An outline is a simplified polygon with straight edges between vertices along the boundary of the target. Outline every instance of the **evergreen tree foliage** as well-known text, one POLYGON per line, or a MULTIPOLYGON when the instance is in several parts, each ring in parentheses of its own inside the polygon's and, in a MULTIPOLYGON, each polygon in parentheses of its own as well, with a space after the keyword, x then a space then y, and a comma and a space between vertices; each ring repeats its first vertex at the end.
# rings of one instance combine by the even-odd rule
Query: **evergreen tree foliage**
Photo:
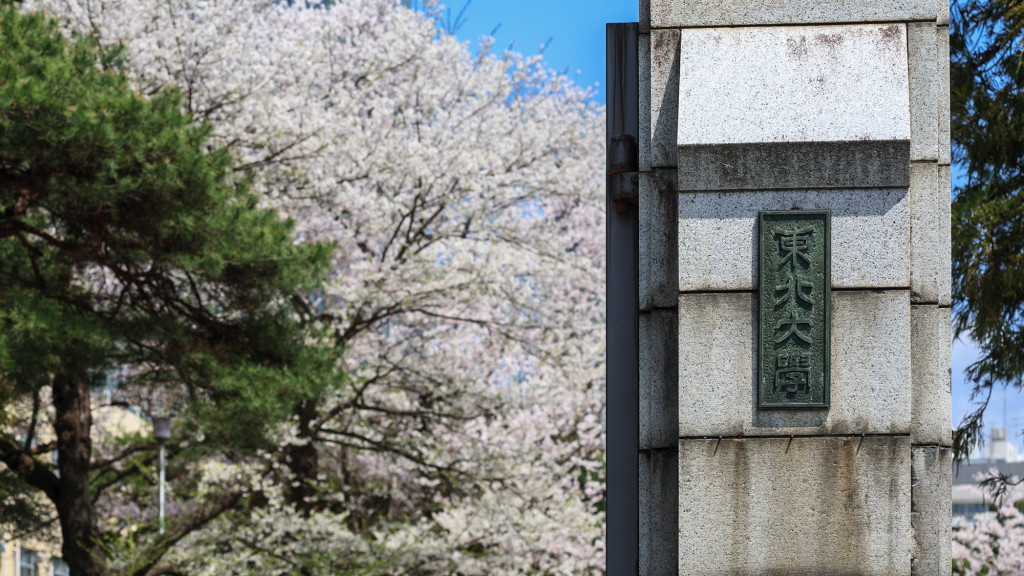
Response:
POLYGON ((977 410, 963 421, 953 440, 958 458, 963 458, 982 438, 982 416, 994 386, 1023 387, 1024 366, 1024 162, 1024 3, 1019 0, 959 0, 954 6, 951 22, 951 126, 954 160, 966 169, 967 182, 954 191, 952 218, 954 333, 978 342, 982 357, 968 368, 967 375, 974 384, 974 398, 979 401, 977 410))
MULTIPOLYGON (((296 308, 299 294, 320 282, 331 255, 328 245, 295 243, 292 222, 258 206, 245 174, 234 170, 231 154, 208 144, 210 129, 182 113, 182 96, 166 89, 144 98, 118 70, 117 50, 103 50, 90 38, 66 39, 51 20, 37 14, 22 14, 14 3, 0 3, 0 461, 26 485, 51 502, 59 519, 65 558, 75 575, 114 574, 105 560, 109 543, 93 505, 100 492, 131 477, 109 466, 128 457, 137 459, 136 475, 153 464, 153 440, 138 437, 108 462, 93 459, 92 400, 98 387, 109 386, 113 373, 134 386, 179 398, 182 421, 223 452, 244 451, 263 447, 266 432, 327 380, 318 376, 331 367, 331 355, 310 345, 309 332, 296 308), (56 449, 56 466, 45 457, 56 449), (44 421, 53 425, 52 433, 43 433, 44 421)), ((235 503, 229 494, 219 493, 216 499, 197 498, 122 574, 145 574, 171 545, 235 503)), ((178 458, 209 449, 198 443, 179 450, 178 458)))

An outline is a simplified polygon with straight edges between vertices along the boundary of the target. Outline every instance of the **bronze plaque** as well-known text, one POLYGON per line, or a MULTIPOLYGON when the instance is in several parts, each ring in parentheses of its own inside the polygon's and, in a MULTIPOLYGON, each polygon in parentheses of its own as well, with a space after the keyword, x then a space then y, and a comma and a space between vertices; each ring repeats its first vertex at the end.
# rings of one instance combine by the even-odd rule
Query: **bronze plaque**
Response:
POLYGON ((830 211, 793 210, 789 211, 763 211, 759 213, 760 270, 759 275, 760 345, 760 372, 758 398, 758 408, 828 408, 830 399, 829 381, 830 329, 830 211))

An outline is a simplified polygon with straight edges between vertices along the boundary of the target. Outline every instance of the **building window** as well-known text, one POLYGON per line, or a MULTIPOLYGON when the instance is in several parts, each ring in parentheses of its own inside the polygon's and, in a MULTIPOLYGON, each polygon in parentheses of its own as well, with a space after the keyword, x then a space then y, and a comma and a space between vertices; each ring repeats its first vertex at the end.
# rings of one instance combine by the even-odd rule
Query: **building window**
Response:
POLYGON ((61 559, 57 558, 51 558, 52 576, 70 576, 70 571, 69 567, 67 563, 61 559))
POLYGON ((40 560, 40 556, 36 551, 22 548, 20 556, 20 576, 38 576, 37 565, 40 560))
POLYGON ((977 514, 983 513, 991 511, 989 504, 985 503, 954 503, 952 507, 952 514, 954 517, 958 516, 962 516, 969 520, 971 520, 977 514))

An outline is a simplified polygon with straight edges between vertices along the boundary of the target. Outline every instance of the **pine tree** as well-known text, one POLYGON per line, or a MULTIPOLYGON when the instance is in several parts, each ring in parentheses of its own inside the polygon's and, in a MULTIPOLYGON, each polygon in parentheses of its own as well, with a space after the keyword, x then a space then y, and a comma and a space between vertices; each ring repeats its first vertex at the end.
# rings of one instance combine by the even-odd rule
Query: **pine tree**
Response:
MULTIPOLYGON (((96 390, 118 372, 139 386, 180 399, 181 421, 204 434, 220 450, 248 451, 261 447, 266 431, 326 380, 309 375, 330 367, 330 359, 314 348, 294 302, 321 279, 331 254, 328 245, 295 243, 291 222, 258 205, 245 173, 234 170, 229 152, 208 146, 209 129, 182 113, 182 97, 172 89, 142 97, 118 70, 116 50, 103 50, 90 38, 67 40, 49 18, 19 13, 19 6, 4 1, 0 7, 0 459, 14 478, 52 504, 59 520, 63 557, 76 576, 113 574, 95 505, 99 493, 123 480, 111 465, 136 458, 136 471, 152 463, 155 444, 142 437, 108 461, 94 458, 91 414, 96 390), (9 426, 27 413, 27 424, 16 438, 9 426), (59 456, 54 466, 42 457, 54 449, 59 456), (44 422, 52 423, 53 434, 42 434, 44 422)), ((197 498, 120 574, 146 574, 167 549, 190 532, 238 504, 241 492, 225 490, 197 498)))
POLYGON ((981 348, 981 358, 967 369, 968 378, 974 382, 974 397, 981 400, 978 409, 966 418, 954 438, 958 458, 964 457, 981 439, 983 414, 993 386, 1006 385, 1022 388, 1024 371, 1024 165, 1024 15, 1024 3, 1017 0, 960 0, 954 7, 951 23, 951 124, 954 159, 967 170, 967 182, 956 189, 952 209, 954 331, 957 336, 968 335, 981 348))

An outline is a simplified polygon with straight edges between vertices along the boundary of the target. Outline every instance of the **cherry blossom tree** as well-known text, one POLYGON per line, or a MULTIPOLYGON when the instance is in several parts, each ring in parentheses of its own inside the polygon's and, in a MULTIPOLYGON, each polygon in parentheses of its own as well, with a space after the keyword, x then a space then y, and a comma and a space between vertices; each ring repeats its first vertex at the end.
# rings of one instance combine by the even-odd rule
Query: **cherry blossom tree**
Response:
MULTIPOLYGON (((207 445, 210 457, 191 467, 172 468, 171 508, 186 513, 207 494, 244 487, 239 505, 188 536, 147 573, 242 574, 590 574, 603 568, 603 118, 590 93, 549 70, 540 58, 493 52, 486 38, 475 52, 438 26, 430 11, 421 14, 386 0, 348 0, 315 5, 232 0, 33 0, 25 8, 46 10, 60 19, 68 35, 96 35, 143 95, 179 88, 186 113, 212 127, 212 144, 232 151, 240 173, 251 174, 263 205, 295 219, 300 241, 332 242, 337 247, 327 287, 294 303, 342 359, 319 394, 290 406, 291 418, 255 456, 223 453, 187 425, 176 427, 170 453, 207 445)), ((140 542, 157 537, 152 529, 152 483, 97 503, 108 515, 118 562, 131 567, 140 542)), ((139 394, 129 374, 120 384, 124 398, 139 394)), ((146 402, 176 411, 174 395, 146 402)))
MULTIPOLYGON (((1001 481, 989 483, 996 493, 979 487, 978 492, 985 495, 987 501, 993 502, 992 511, 975 515, 971 520, 961 517, 954 518, 953 529, 953 573, 964 576, 985 575, 991 576, 1014 575, 1024 573, 1024 484, 1001 481)), ((992 479, 999 479, 993 470, 992 479)))

